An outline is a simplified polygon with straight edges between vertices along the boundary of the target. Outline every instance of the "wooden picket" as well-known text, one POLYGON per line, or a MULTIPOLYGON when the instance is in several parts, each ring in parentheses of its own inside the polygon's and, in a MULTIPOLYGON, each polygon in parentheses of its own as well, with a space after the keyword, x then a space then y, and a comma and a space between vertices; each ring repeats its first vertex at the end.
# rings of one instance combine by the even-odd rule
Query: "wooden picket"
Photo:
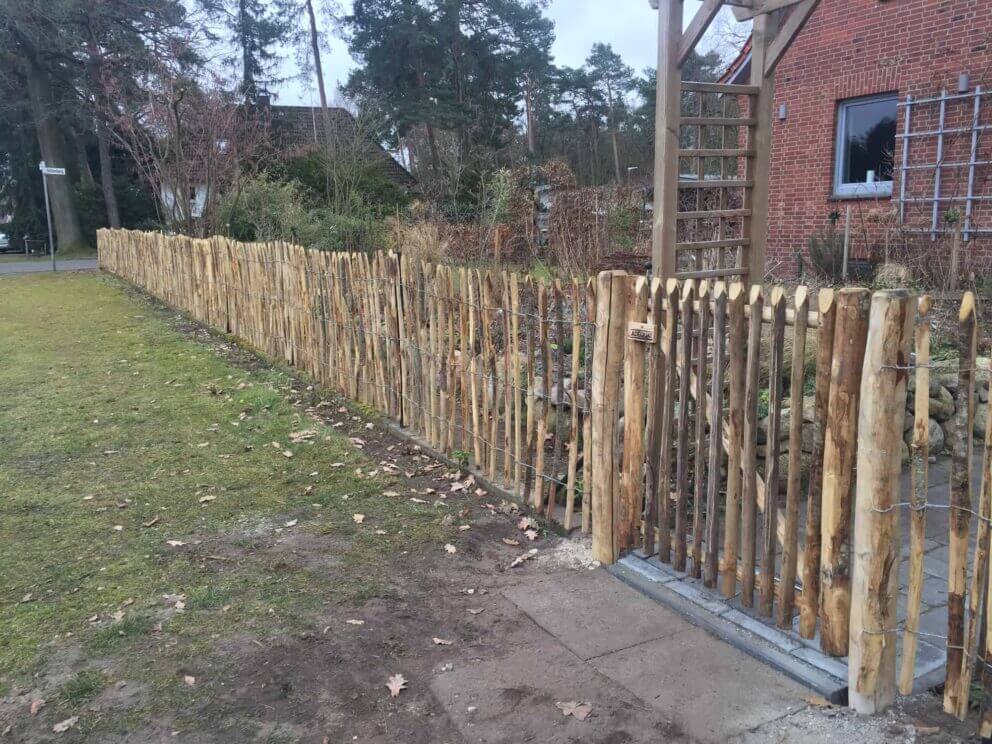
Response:
MULTIPOLYGON (((811 639, 819 632, 822 652, 838 657, 851 653, 851 702, 861 710, 882 710, 895 695, 897 670, 891 634, 904 634, 898 691, 912 692, 920 624, 927 504, 931 298, 853 288, 809 292, 696 279, 652 279, 607 271, 590 280, 548 281, 506 271, 433 264, 395 253, 327 253, 279 243, 250 244, 104 229, 99 235, 100 266, 267 355, 294 365, 320 383, 373 408, 546 517, 591 536, 593 558, 608 564, 634 548, 788 633, 811 639), (908 374, 915 375, 910 501, 899 503, 896 465, 908 374), (904 508, 909 526, 906 622, 894 625, 900 520, 904 508)), ((946 710, 964 716, 975 671, 992 657, 990 549, 992 545, 992 427, 985 431, 980 501, 973 505, 971 484, 978 320, 974 297, 966 292, 961 306, 950 504, 946 710)), ((983 718, 983 733, 992 734, 992 712, 983 718)))

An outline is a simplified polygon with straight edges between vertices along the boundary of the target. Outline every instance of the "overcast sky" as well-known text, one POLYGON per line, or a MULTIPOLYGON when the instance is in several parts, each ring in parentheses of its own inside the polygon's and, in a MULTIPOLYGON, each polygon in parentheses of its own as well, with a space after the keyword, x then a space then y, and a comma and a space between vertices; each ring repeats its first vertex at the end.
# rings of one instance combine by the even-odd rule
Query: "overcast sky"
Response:
MULTIPOLYGON (((556 64, 581 67, 594 42, 609 43, 637 73, 641 73, 645 67, 655 67, 657 50, 656 11, 652 10, 648 0, 552 0, 546 14, 554 21, 556 40, 552 49, 556 64)), ((330 42, 330 54, 325 53, 323 65, 331 99, 338 97, 330 91, 346 81, 349 71, 355 66, 343 41, 334 37, 330 42)), ((319 99, 314 82, 297 80, 287 82, 277 89, 279 104, 318 105, 319 99)), ((282 72, 284 77, 298 76, 298 68, 291 56, 284 61, 282 72)), ((686 24, 699 5, 698 0, 687 0, 685 10, 686 24)), ((343 0, 342 5, 347 6, 350 0, 343 0)))

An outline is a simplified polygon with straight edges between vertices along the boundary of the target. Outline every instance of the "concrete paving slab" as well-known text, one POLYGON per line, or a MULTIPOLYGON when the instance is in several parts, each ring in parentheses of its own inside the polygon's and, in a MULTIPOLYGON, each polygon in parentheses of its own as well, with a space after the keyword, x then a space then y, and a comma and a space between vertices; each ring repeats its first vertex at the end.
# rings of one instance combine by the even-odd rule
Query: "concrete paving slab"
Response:
POLYGON ((590 663, 602 673, 618 682, 673 720, 690 738, 703 742, 721 742, 796 711, 805 705, 802 698, 810 693, 807 689, 729 645, 719 642, 704 630, 694 629, 671 638, 652 641, 594 659, 590 663))
POLYGON ((458 667, 433 678, 430 688, 466 742, 485 744, 519 744, 526 741, 544 744, 573 744, 577 742, 652 744, 667 742, 688 744, 689 740, 665 714, 646 705, 629 691, 602 675, 548 636, 546 641, 530 644, 501 659, 458 667), (593 714, 583 722, 563 715, 555 703, 568 701, 590 702, 593 714))
POLYGON ((581 659, 589 659, 651 640, 665 638, 694 627, 678 614, 663 607, 624 585, 602 570, 581 572, 561 572, 534 581, 505 588, 503 594, 539 625, 558 639, 581 659))

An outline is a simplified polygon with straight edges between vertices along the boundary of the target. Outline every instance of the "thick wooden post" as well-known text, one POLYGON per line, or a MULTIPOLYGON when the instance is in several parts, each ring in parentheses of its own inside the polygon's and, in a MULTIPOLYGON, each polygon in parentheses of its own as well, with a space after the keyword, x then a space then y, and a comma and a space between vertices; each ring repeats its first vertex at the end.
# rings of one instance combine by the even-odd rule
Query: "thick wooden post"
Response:
POLYGON ((749 100, 753 110, 749 113, 755 120, 748 145, 755 153, 754 157, 749 159, 745 167, 747 180, 752 181, 752 187, 745 190, 745 208, 750 209, 750 215, 745 221, 748 241, 746 265, 748 270, 746 278, 749 283, 761 283, 764 277, 765 265, 765 246, 767 235, 769 181, 774 95, 774 75, 765 76, 765 68, 769 49, 778 26, 778 13, 764 13, 754 18, 752 30, 752 49, 750 69, 751 85, 760 87, 758 95, 749 100))
POLYGON ((678 52, 682 37, 683 21, 683 0, 660 0, 658 11, 658 54, 656 106, 654 174, 654 212, 652 258, 653 274, 663 280, 674 276, 676 269, 676 215, 678 202, 678 163, 681 93, 680 69, 678 62, 678 52))
POLYGON ((592 496, 592 550, 594 559, 606 564, 612 564, 617 559, 617 549, 614 540, 614 524, 618 494, 614 488, 616 466, 615 451, 619 427, 618 414, 624 334, 626 273, 621 271, 599 273, 597 280, 596 297, 597 301, 596 330, 593 365, 592 414, 593 489, 592 496))
POLYGON ((857 475, 849 645, 849 705, 859 713, 874 714, 887 708, 895 700, 898 578, 900 539, 898 500, 901 463, 901 438, 904 420, 912 331, 916 313, 915 304, 906 290, 876 292, 872 299, 862 378, 858 427, 857 475))
POLYGON ((850 583, 849 546, 852 492, 856 454, 859 396, 868 321, 869 290, 861 288, 846 288, 838 291, 830 388, 824 446, 821 521, 821 648, 827 655, 846 656, 848 650, 850 603, 850 583))

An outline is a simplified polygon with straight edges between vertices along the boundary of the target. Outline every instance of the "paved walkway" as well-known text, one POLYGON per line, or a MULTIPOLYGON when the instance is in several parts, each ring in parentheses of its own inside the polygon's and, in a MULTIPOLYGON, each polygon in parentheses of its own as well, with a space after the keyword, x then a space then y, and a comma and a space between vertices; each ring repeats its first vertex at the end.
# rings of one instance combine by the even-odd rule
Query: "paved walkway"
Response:
POLYGON ((893 740, 893 717, 857 718, 846 709, 817 707, 810 691, 639 593, 602 570, 552 570, 540 565, 509 578, 499 595, 492 597, 486 611, 496 613, 506 634, 502 656, 442 670, 431 680, 432 691, 466 741, 481 744, 603 742, 647 743, 668 742, 822 742, 848 740, 873 744, 893 740), (554 704, 567 701, 590 702, 593 715, 583 722, 562 715, 554 704))
MULTIPOLYGON (((11 263, 0 263, 0 275, 48 272, 52 272, 51 261, 38 260, 40 261, 27 261, 11 263)), ((58 272, 71 271, 94 270, 98 268, 98 259, 67 259, 65 260, 57 260, 56 266, 58 272)))

